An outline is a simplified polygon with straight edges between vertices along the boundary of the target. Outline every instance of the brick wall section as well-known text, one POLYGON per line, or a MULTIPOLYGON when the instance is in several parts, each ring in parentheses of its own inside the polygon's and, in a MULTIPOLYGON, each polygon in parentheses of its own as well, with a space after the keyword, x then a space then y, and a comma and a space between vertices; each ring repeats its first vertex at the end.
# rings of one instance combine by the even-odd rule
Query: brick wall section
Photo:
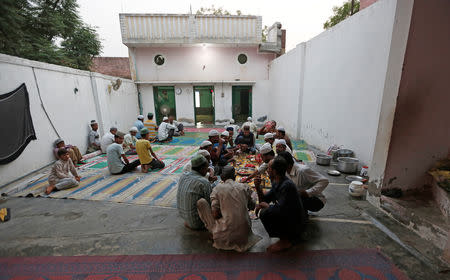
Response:
POLYGON ((129 57, 93 57, 93 62, 91 67, 91 71, 113 76, 131 79, 130 67, 129 62, 129 57))
POLYGON ((379 0, 360 0, 360 10, 361 10, 369 6, 378 1, 379 0))

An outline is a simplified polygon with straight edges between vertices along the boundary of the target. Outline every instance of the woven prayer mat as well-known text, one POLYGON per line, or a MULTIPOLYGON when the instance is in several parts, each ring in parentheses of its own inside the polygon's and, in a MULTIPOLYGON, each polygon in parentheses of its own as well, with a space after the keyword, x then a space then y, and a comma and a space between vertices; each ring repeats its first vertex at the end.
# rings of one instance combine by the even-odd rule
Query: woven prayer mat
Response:
POLYGON ((72 279, 87 279, 98 280, 102 279, 171 280, 179 279, 190 280, 213 280, 232 279, 236 280, 253 279, 264 279, 279 280, 286 279, 307 280, 325 280, 332 279, 354 280, 367 279, 404 280, 409 279, 379 251, 374 249, 354 249, 352 250, 329 250, 294 252, 289 252, 281 254, 251 253, 240 254, 236 253, 205 254, 177 255, 112 256, 43 257, 22 257, 0 258, 0 279, 45 279, 49 280, 72 279))
POLYGON ((19 197, 28 196, 38 196, 54 198, 64 198, 86 200, 119 202, 126 203, 170 207, 176 207, 176 193, 179 176, 155 173, 148 173, 146 174, 137 172, 120 175, 110 175, 106 170, 105 172, 97 171, 84 174, 78 187, 60 191, 54 192, 47 196, 43 193, 48 185, 47 177, 31 183, 19 191, 5 193, 9 196, 19 197))

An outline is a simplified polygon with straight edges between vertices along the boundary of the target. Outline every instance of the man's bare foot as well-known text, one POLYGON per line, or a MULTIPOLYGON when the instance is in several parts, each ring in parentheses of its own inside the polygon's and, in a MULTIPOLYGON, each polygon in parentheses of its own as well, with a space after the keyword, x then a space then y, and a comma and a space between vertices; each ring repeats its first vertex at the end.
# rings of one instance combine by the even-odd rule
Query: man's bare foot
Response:
POLYGON ((48 195, 56 189, 56 187, 52 185, 49 185, 46 189, 45 194, 48 195))
POLYGON ((272 253, 279 252, 290 248, 294 245, 288 240, 284 240, 280 239, 279 241, 269 246, 267 249, 268 252, 272 253))

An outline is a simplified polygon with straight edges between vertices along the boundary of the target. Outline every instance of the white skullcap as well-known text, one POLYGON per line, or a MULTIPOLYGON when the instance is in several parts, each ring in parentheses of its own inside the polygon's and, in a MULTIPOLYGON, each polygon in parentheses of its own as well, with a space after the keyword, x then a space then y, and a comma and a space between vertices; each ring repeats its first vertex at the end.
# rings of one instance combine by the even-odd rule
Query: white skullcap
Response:
POLYGON ((166 115, 164 118, 163 116, 163 121, 169 120, 168 119, 168 117, 166 115))
POLYGON ((213 144, 211 143, 213 142, 211 142, 207 140, 205 141, 203 141, 200 146, 202 148, 206 147, 213 144))
POLYGON ((144 119, 144 116, 142 115, 138 115, 137 119, 141 119, 140 120, 144 119))
POLYGON ((210 130, 208 136, 212 137, 213 136, 219 136, 219 132, 218 131, 213 129, 214 130, 210 130))
POLYGON ((263 144, 260 148, 260 153, 262 154, 266 154, 270 152, 271 151, 273 151, 272 146, 271 147, 270 143, 267 143, 263 144))
POLYGON ((98 124, 95 120, 91 120, 89 124, 90 125, 98 124))
POLYGON ((210 153, 206 150, 199 150, 197 153, 197 155, 203 155, 205 157, 210 156, 210 153))
POLYGON ((138 132, 138 131, 137 127, 131 127, 129 131, 132 132, 138 132))
POLYGON ((248 117, 247 120, 248 121, 252 121, 252 117, 248 117))
POLYGON ((275 143, 275 145, 280 144, 285 145, 283 146, 287 146, 286 141, 283 139, 277 139, 275 143))
POLYGON ((227 131, 223 131, 221 134, 221 136, 229 137, 229 132, 227 131))
POLYGON ((280 127, 277 128, 278 132, 279 131, 285 132, 285 128, 280 126, 280 127))
POLYGON ((267 139, 274 138, 274 135, 271 133, 266 133, 264 136, 265 141, 267 139))
POLYGON ((234 124, 235 123, 234 119, 230 119, 230 124, 234 124))

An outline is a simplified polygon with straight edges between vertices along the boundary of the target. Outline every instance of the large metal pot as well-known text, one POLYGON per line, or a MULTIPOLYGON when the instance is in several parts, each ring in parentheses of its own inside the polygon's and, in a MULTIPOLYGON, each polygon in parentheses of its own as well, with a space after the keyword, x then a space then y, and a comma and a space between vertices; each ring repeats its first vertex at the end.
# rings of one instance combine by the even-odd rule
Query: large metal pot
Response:
POLYGON ((337 171, 338 170, 344 173, 348 173, 353 174, 357 172, 359 161, 357 158, 345 157, 340 157, 336 160, 338 161, 337 167, 337 171))
POLYGON ((331 159, 332 157, 330 155, 322 154, 318 154, 316 157, 316 164, 320 165, 324 165, 326 166, 330 165, 331 159))
POLYGON ((352 150, 348 149, 340 149, 335 153, 337 153, 337 157, 353 157, 354 153, 352 150))

